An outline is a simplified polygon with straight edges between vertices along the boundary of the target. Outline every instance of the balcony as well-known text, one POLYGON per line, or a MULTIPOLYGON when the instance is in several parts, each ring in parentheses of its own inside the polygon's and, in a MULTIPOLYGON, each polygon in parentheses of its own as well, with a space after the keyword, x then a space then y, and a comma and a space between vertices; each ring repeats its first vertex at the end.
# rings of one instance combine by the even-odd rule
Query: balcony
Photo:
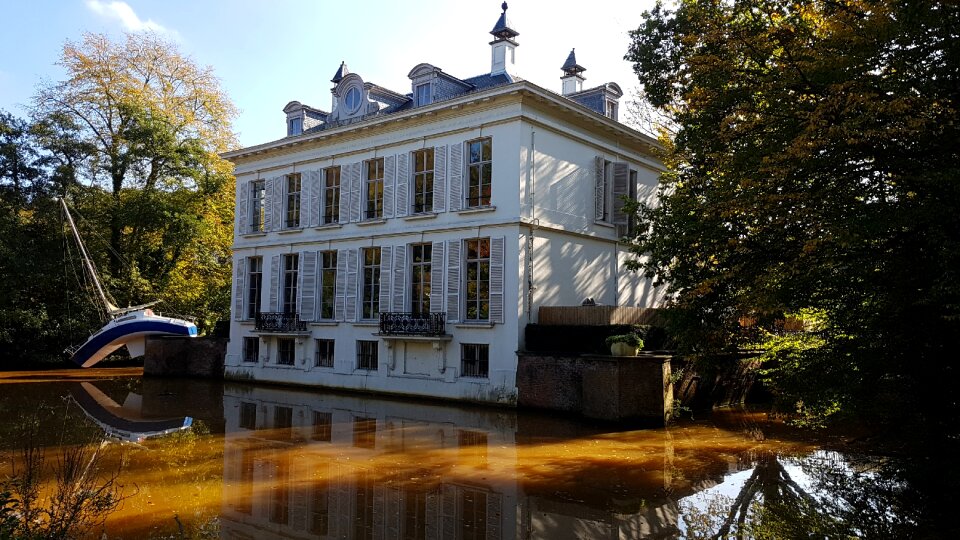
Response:
POLYGON ((421 313, 399 312, 380 312, 379 331, 379 336, 406 336, 439 337, 444 335, 445 329, 445 313, 421 313))
POLYGON ((307 331, 306 322, 299 320, 299 313, 269 312, 257 313, 255 324, 255 331, 271 333, 292 334, 302 333, 307 331))

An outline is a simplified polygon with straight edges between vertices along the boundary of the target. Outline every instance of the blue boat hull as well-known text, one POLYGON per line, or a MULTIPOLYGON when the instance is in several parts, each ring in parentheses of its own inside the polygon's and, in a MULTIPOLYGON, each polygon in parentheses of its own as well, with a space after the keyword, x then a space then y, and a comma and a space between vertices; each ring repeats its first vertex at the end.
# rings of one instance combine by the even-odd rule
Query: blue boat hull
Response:
POLYGON ((197 333, 196 326, 185 321, 172 322, 168 319, 163 320, 137 319, 108 328, 93 336, 78 349, 71 357, 71 361, 79 367, 89 367, 95 364, 114 351, 129 343, 142 340, 151 335, 161 335, 195 337, 197 333))

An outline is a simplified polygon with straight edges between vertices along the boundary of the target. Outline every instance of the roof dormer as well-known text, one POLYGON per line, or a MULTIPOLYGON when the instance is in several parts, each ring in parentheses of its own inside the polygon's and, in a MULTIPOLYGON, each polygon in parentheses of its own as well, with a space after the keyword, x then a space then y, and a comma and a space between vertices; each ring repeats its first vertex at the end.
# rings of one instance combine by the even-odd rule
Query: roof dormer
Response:
POLYGON ((283 111, 286 115, 287 131, 287 136, 292 136, 299 135, 326 122, 328 115, 326 112, 303 104, 297 101, 291 101, 284 107, 283 111))

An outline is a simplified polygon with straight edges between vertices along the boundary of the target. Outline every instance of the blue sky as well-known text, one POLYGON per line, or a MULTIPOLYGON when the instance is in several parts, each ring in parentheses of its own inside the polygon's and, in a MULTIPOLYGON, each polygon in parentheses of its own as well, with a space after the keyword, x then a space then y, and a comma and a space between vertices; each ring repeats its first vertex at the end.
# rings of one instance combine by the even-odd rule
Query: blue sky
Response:
MULTIPOLYGON (((0 108, 22 117, 40 80, 59 80, 64 74, 55 64, 66 40, 79 41, 84 32, 103 33, 122 41, 124 32, 153 30, 170 38, 198 64, 212 66, 225 91, 242 112, 233 125, 244 147, 283 137, 285 128, 283 106, 293 99, 324 110, 330 110, 330 80, 342 60, 364 79, 404 94, 411 90, 407 72, 419 62, 428 62, 461 79, 490 71, 490 32, 501 12, 499 0, 463 1, 421 0, 417 2, 382 1, 234 0, 151 1, 75 0, 0 1, 0 20, 6 21, 0 39, 0 108)), ((622 59, 628 45, 628 31, 639 26, 641 13, 652 6, 653 0, 514 0, 509 2, 508 19, 518 32, 517 73, 535 84, 560 92, 560 67, 573 46, 579 63, 587 68, 585 87, 616 81, 628 95, 637 83, 629 64, 622 59)))

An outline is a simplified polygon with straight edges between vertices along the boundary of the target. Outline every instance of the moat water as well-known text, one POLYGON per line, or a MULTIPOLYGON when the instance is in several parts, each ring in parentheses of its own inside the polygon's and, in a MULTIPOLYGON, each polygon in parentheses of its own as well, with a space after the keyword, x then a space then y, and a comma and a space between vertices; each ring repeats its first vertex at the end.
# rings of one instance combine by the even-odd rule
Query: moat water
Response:
POLYGON ((47 455, 44 479, 53 483, 58 452, 105 432, 129 441, 112 440, 104 448, 103 472, 117 470, 125 501, 92 536, 98 538, 578 539, 595 538, 887 538, 952 537, 941 515, 946 487, 918 472, 918 463, 851 450, 840 441, 795 431, 755 410, 723 410, 681 421, 665 429, 635 429, 543 414, 245 384, 144 378, 136 368, 0 373, 0 433, 1 481, 20 458, 23 422, 41 422, 40 441, 47 455), (191 428, 131 443, 148 430, 181 425, 189 416, 191 428))

